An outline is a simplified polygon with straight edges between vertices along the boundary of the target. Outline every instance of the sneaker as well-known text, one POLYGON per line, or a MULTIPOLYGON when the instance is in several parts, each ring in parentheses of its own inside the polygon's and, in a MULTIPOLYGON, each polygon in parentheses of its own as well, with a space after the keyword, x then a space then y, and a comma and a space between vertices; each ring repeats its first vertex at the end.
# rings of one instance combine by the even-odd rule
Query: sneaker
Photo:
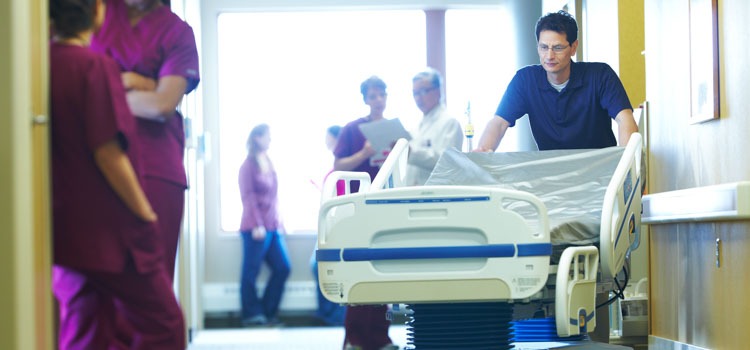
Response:
POLYGON ((248 319, 243 319, 242 321, 242 325, 248 327, 260 326, 264 326, 268 324, 268 320, 267 319, 264 315, 260 314, 252 317, 248 319))

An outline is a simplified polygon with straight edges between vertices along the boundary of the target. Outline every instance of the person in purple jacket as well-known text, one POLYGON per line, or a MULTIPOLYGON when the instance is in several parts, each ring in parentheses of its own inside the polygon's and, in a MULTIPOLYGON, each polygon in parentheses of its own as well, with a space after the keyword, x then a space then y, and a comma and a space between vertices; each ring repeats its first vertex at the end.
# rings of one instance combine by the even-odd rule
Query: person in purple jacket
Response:
POLYGON ((135 121, 129 109, 117 64, 108 57, 91 51, 88 47, 94 28, 102 23, 104 6, 101 0, 50 0, 50 14, 53 30, 50 46, 50 92, 53 232, 53 249, 52 288, 59 305, 59 349, 107 349, 113 345, 115 329, 115 303, 134 332, 133 349, 185 349, 184 320, 162 261, 163 256, 155 232, 157 217, 141 187, 142 177, 139 173, 138 144, 134 138, 135 121))
POLYGON ((277 190, 278 186, 276 173, 267 152, 271 139, 268 124, 260 124, 253 128, 247 140, 248 154, 240 168, 238 180, 243 209, 240 227, 240 232, 243 242, 243 258, 240 283, 242 322, 244 326, 257 326, 278 324, 277 315, 285 283, 290 273, 290 264, 285 245, 281 235, 283 228, 279 218, 277 204, 277 190), (261 266, 265 260, 271 272, 262 297, 259 297, 256 282, 261 266))
MULTIPOLYGON (((353 171, 368 172, 372 181, 380 168, 378 164, 371 164, 370 159, 376 152, 371 146, 362 133, 359 126, 363 124, 384 119, 387 97, 385 81, 373 75, 360 84, 360 89, 364 102, 370 107, 370 114, 365 117, 359 118, 347 124, 340 132, 338 141, 334 150, 334 171, 353 171)), ((347 306, 344 323, 345 329, 344 350, 376 350, 399 349, 392 342, 388 334, 390 323, 385 317, 388 310, 386 305, 347 306)), ((351 193, 357 192, 359 188, 358 183, 352 183, 351 193)))
POLYGON ((108 0, 105 19, 102 28, 94 35, 91 47, 96 51, 109 55, 119 64, 123 83, 127 91, 127 99, 130 109, 137 118, 137 141, 142 144, 145 191, 159 217, 158 232, 164 253, 165 268, 171 280, 174 275, 175 260, 184 207, 184 192, 187 187, 187 181, 183 163, 183 156, 185 139, 182 117, 176 110, 183 96, 195 89, 199 81, 199 67, 197 49, 192 28, 158 0, 108 0))

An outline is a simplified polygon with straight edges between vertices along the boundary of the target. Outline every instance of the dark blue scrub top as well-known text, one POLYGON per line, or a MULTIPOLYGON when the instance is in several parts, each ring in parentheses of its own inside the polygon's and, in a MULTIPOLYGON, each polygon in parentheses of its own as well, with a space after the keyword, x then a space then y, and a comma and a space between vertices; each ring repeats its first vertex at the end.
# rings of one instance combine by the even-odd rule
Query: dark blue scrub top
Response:
POLYGON ((540 150, 604 148, 617 145, 612 129, 611 120, 622 110, 632 108, 622 83, 611 67, 604 63, 571 62, 571 74, 568 84, 561 92, 556 91, 547 80, 546 72, 541 65, 532 65, 519 69, 508 87, 495 113, 513 126, 518 119, 528 114, 533 135, 540 150))

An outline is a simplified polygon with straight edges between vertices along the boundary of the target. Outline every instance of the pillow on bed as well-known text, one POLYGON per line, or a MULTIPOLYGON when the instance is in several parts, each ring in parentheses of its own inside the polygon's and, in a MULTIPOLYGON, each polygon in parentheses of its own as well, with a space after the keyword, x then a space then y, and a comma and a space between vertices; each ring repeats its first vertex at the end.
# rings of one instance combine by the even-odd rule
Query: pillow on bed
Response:
MULTIPOLYGON (((569 244, 582 245, 591 244, 599 240, 599 229, 603 198, 614 171, 624 151, 623 147, 612 147, 603 149, 587 150, 564 150, 493 153, 462 153, 454 149, 444 152, 435 167, 426 185, 451 185, 494 186, 528 192, 538 197, 545 205, 548 211, 551 243, 555 245, 569 244)), ((516 202, 509 206, 529 220, 536 220, 536 213, 526 202, 516 202)))

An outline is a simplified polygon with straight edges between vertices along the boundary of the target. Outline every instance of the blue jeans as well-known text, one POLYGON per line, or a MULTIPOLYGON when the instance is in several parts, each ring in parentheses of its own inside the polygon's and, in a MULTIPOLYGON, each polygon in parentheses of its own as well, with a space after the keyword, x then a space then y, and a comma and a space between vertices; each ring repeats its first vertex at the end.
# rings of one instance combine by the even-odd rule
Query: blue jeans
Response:
POLYGON ((253 239, 251 232, 241 232, 243 243, 243 255, 242 272, 240 284, 242 315, 244 321, 258 315, 265 315, 269 320, 276 317, 286 281, 290 273, 290 264, 284 242, 277 231, 268 231, 264 240, 258 241, 253 239), (256 282, 261 266, 264 260, 270 269, 270 276, 268 280, 262 297, 259 297, 257 289, 256 282))
POLYGON ((328 325, 339 326, 343 325, 346 312, 346 307, 344 306, 330 301, 324 297, 318 285, 318 271, 317 262, 314 250, 310 260, 310 265, 312 270, 312 274, 316 283, 317 299, 317 306, 316 317, 328 325))

